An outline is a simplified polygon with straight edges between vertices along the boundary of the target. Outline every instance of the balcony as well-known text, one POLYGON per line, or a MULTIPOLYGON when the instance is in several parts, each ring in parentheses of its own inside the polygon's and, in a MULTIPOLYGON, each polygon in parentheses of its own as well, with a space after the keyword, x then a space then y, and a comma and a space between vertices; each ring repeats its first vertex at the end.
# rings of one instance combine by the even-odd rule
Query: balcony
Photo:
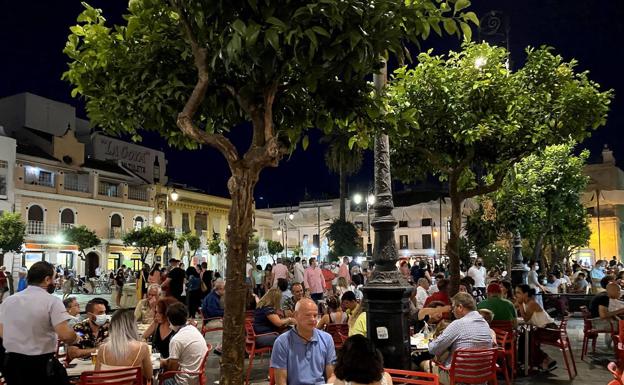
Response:
POLYGON ((46 223, 41 221, 29 220, 26 227, 26 234, 31 236, 34 235, 49 236, 53 236, 57 235, 61 233, 67 229, 75 226, 74 224, 66 223, 59 224, 57 223, 46 223))
POLYGON ((65 189, 69 191, 88 193, 89 191, 89 176, 85 174, 71 174, 69 173, 65 175, 64 184, 65 189))
POLYGON ((55 187, 54 178, 54 173, 51 171, 43 170, 36 167, 27 166, 25 170, 25 178, 24 183, 27 185, 40 186, 53 188, 55 187))
POLYGON ((128 189, 128 198, 133 200, 144 201, 148 201, 149 196, 147 188, 138 186, 129 186, 128 189))
POLYGON ((102 196, 111 197, 120 197, 121 195, 121 190, 119 184, 116 184, 108 182, 101 181, 100 183, 99 181, 98 191, 98 195, 102 196))

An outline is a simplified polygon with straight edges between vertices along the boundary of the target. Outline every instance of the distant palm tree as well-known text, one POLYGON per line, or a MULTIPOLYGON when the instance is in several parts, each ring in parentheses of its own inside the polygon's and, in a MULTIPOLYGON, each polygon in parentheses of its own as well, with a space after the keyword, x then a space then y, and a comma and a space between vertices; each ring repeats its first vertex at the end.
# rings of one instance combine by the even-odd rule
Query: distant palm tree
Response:
POLYGON ((347 196, 347 177, 356 173, 360 170, 363 160, 363 150, 355 145, 351 150, 348 144, 349 140, 349 136, 333 134, 322 138, 323 142, 329 143, 328 148, 325 154, 325 163, 330 171, 339 175, 340 205, 340 213, 339 217, 342 221, 346 221, 346 212, 345 203, 347 196))

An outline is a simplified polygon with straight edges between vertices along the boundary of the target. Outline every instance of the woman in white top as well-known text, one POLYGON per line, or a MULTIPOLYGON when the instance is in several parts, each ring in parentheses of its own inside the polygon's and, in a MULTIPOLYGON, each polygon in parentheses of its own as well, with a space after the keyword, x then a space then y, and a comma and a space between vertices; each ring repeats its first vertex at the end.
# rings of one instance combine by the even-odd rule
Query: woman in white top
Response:
MULTIPOLYGON (((537 302, 535 298, 535 290, 524 284, 516 285, 515 293, 516 301, 516 306, 519 312, 520 316, 526 323, 534 326, 540 329, 546 328, 553 329, 559 329, 552 318, 537 302)), ((556 368, 557 363, 552 359, 536 345, 532 348, 532 353, 533 366, 539 366, 541 369, 550 371, 556 368)))
POLYGON ((338 277, 336 288, 336 293, 339 298, 343 297, 342 296, 345 292, 350 290, 350 289, 349 285, 345 277, 338 277))
POLYGON ((115 312, 111 319, 109 331, 109 338, 107 342, 99 348, 96 360, 95 370, 106 370, 135 367, 141 367, 144 383, 148 383, 153 378, 153 370, 149 350, 146 342, 140 342, 136 328, 133 309, 123 309, 115 312))
POLYGON ((392 385, 393 383, 388 373, 384 372, 383 358, 380 352, 372 347, 367 338, 359 334, 355 334, 347 339, 339 352, 334 371, 334 376, 326 381, 335 385, 392 385))
POLYGON ((345 324, 347 321, 347 313, 341 310, 340 301, 337 296, 331 296, 327 298, 326 302, 328 310, 327 314, 324 314, 317 324, 318 329, 324 330, 326 325, 331 324, 345 324))

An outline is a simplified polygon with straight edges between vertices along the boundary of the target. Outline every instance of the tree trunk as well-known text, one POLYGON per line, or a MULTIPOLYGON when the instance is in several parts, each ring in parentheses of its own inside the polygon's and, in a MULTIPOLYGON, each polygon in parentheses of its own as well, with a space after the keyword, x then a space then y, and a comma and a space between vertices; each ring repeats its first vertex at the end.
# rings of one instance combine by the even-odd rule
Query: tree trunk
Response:
POLYGON ((245 283, 245 268, 250 236, 252 232, 253 198, 253 192, 258 179, 259 172, 254 172, 248 169, 238 168, 232 168, 232 175, 227 185, 231 195, 232 203, 229 213, 229 223, 231 227, 227 234, 229 246, 227 250, 226 266, 225 305, 223 338, 223 358, 221 362, 221 373, 220 384, 227 385, 239 385, 244 383, 243 368, 245 360, 245 350, 244 319, 247 290, 245 283))
POLYGON ((539 236, 534 246, 533 255, 533 260, 541 262, 542 258, 541 257, 543 245, 544 237, 544 233, 542 232, 539 236))
POLYGON ((346 182, 347 177, 346 175, 343 155, 340 155, 339 162, 339 183, 340 205, 340 210, 339 217, 341 221, 346 221, 346 197, 347 199, 346 182))
POLYGON ((458 292, 460 280, 460 266, 459 247, 461 227, 461 209, 462 199, 457 190, 456 182, 453 180, 457 179, 452 177, 450 179, 449 193, 451 202, 451 207, 450 234, 448 242, 447 250, 450 262, 449 268, 450 272, 450 288, 449 293, 451 297, 458 292))

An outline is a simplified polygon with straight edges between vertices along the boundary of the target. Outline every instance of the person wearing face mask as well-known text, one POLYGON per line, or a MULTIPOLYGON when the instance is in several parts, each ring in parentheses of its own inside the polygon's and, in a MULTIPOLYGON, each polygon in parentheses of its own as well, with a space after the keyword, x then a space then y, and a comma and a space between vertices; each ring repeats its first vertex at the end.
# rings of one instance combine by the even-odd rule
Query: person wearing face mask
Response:
POLYGON ((88 302, 85 309, 87 314, 87 319, 75 325, 74 330, 80 337, 79 342, 68 348, 68 355, 70 358, 81 357, 88 357, 93 353, 97 352, 97 348, 109 337, 109 317, 106 313, 106 306, 100 299, 94 298, 88 302))
POLYGON ((595 294, 600 293, 605 291, 605 289, 601 287, 600 282, 606 275, 606 261, 600 260, 596 262, 595 267, 590 271, 590 275, 592 286, 592 292, 595 294))
MULTIPOLYGON (((539 277, 538 272, 540 268, 539 262, 535 261, 531 261, 529 265, 530 266, 530 270, 527 276, 527 281, 529 288, 534 289, 536 294, 546 291, 539 281, 539 277)), ((543 301, 541 295, 535 295, 535 300, 543 309, 543 301)))
POLYGON ((477 258, 474 265, 470 267, 466 275, 470 277, 474 280, 473 290, 473 294, 478 303, 485 298, 486 280, 487 272, 484 266, 481 258, 477 258))
POLYGON ((41 261, 33 264, 27 274, 28 285, 26 289, 5 299, 0 307, 0 333, 6 353, 3 372, 6 383, 13 385, 47 384, 58 385, 67 383, 67 374, 64 368, 54 356, 57 344, 57 338, 68 344, 74 343, 77 338, 76 333, 69 326, 67 321, 71 319, 60 298, 51 295, 54 291, 55 271, 53 265, 45 261, 41 261))

